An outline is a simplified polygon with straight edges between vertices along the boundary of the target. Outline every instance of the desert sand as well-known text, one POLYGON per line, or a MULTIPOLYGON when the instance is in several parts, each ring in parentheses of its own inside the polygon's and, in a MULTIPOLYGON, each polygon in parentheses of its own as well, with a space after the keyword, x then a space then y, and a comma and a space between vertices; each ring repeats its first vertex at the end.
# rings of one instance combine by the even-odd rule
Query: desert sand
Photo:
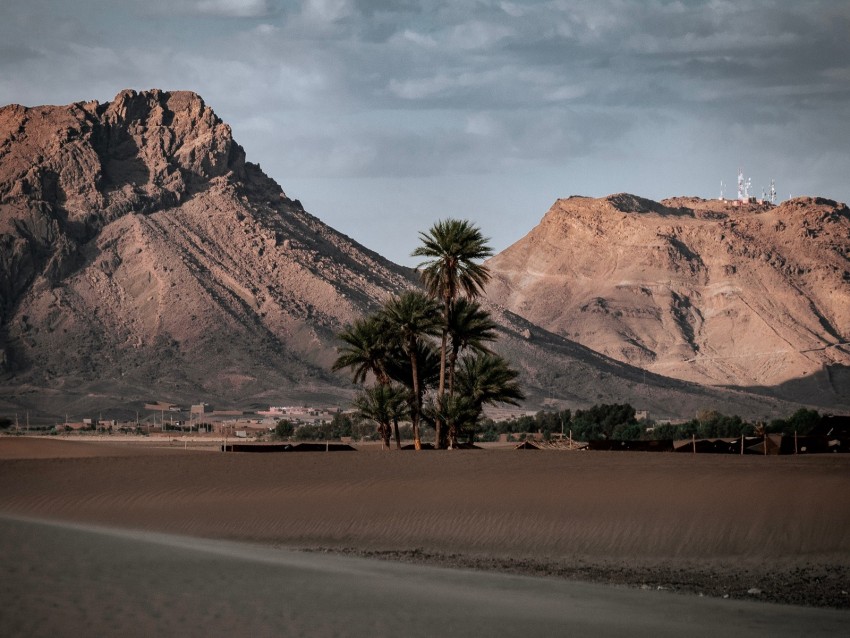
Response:
POLYGON ((843 455, 812 457, 724 457, 673 454, 490 450, 439 452, 386 452, 238 454, 127 443, 123 445, 20 438, 0 438, 0 549, 3 566, 0 597, 6 602, 0 625, 17 633, 43 635, 89 624, 112 633, 188 630, 190 634, 281 633, 292 635, 466 635, 471 633, 546 635, 569 632, 600 635, 764 635, 833 635, 850 620, 850 458, 843 455))

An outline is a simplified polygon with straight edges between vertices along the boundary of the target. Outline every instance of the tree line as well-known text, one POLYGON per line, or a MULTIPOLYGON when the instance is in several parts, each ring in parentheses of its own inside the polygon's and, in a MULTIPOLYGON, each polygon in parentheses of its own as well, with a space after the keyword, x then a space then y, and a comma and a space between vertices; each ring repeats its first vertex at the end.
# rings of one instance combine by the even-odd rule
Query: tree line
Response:
POLYGON ((726 415, 714 410, 700 410, 695 418, 682 423, 675 424, 636 419, 636 409, 627 403, 595 405, 585 410, 540 411, 535 414, 500 422, 486 420, 481 424, 480 441, 496 441, 500 434, 538 433, 548 440, 554 435, 569 432, 574 440, 583 441, 611 439, 616 440, 675 440, 689 438, 731 438, 743 436, 759 436, 766 434, 806 435, 821 423, 822 416, 815 410, 802 408, 787 417, 764 421, 746 420, 737 415, 726 415))
MULTIPOLYGON (((535 414, 499 421, 485 418, 467 426, 466 436, 482 442, 497 441, 502 434, 515 435, 537 434, 548 440, 563 433, 578 441, 610 439, 615 440, 675 440, 691 438, 733 438, 774 433, 805 436, 821 423, 822 415, 817 411, 803 408, 786 417, 764 422, 746 420, 737 415, 725 415, 714 410, 701 410, 694 419, 678 424, 660 423, 650 420, 637 421, 635 408, 627 404, 596 405, 586 410, 539 411, 535 414)), ((276 430, 278 438, 306 441, 317 440, 334 440, 344 437, 377 440, 381 438, 374 421, 359 414, 337 413, 330 423, 298 425, 286 420, 280 421, 276 430)), ((401 438, 408 439, 413 436, 409 422, 400 427, 401 438)))

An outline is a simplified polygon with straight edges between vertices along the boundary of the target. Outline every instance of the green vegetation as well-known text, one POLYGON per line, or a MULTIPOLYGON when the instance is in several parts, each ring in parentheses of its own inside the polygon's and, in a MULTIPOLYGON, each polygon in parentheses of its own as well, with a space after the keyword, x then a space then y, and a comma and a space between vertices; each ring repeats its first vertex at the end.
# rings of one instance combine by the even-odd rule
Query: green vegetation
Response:
POLYGON ((768 433, 776 433, 791 434, 795 432, 801 435, 807 434, 821 422, 821 416, 817 411, 803 408, 797 411, 792 415, 786 419, 782 419, 772 420, 767 426, 768 433))
POLYGON ((400 448, 399 420, 409 419, 416 450, 422 447, 422 423, 433 427, 436 448, 455 447, 460 436, 472 437, 479 427, 484 405, 500 403, 518 404, 524 396, 516 380, 519 374, 503 359, 490 351, 484 345, 496 339, 496 326, 488 314, 475 300, 489 278, 488 270, 477 261, 493 254, 479 229, 467 221, 449 219, 437 223, 426 233, 420 233, 422 244, 412 254, 428 259, 419 268, 425 291, 408 291, 387 300, 379 311, 352 324, 338 336, 342 342, 333 370, 350 369, 354 383, 364 384, 374 377, 374 385, 365 388, 354 401, 358 415, 375 423, 381 440, 389 447, 391 426, 400 448))
POLYGON ((570 429, 571 417, 571 410, 565 410, 557 412, 541 411, 532 416, 524 416, 517 418, 498 422, 487 418, 481 425, 479 440, 486 442, 497 441, 502 434, 519 435, 522 439, 524 434, 540 433, 545 440, 549 440, 553 434, 560 434, 562 430, 566 433, 570 429))
POLYGON ((639 438, 641 433, 644 429, 635 419, 635 409, 629 404, 595 405, 587 410, 577 410, 573 418, 572 428, 574 438, 581 440, 605 439, 628 440, 639 438))
POLYGON ((771 420, 768 424, 747 421, 736 415, 728 416, 714 410, 701 410, 693 420, 675 424, 636 420, 634 408, 628 404, 594 405, 586 410, 578 410, 573 414, 568 410, 557 412, 542 411, 533 416, 526 416, 501 422, 487 421, 483 423, 480 438, 484 441, 496 441, 500 434, 540 434, 547 441, 555 434, 571 432, 573 440, 584 441, 608 439, 619 440, 675 440, 691 438, 731 438, 774 433, 790 435, 795 433, 804 436, 821 422, 821 415, 815 410, 801 409, 787 418, 771 420))
POLYGON ((378 434, 372 425, 352 418, 349 414, 337 413, 330 423, 304 424, 296 427, 294 423, 286 420, 281 420, 276 428, 275 433, 278 438, 286 440, 293 439, 297 441, 319 441, 338 440, 345 437, 351 437, 359 440, 363 439, 378 440, 378 434))
POLYGON ((380 436, 385 446, 389 449, 390 443, 391 428, 396 432, 397 443, 400 444, 400 439, 398 423, 409 414, 409 407, 406 400, 406 392, 401 385, 387 384, 378 384, 363 391, 355 400, 354 404, 360 417, 374 421, 378 424, 380 436))
POLYGON ((286 419, 282 419, 277 422, 274 432, 276 438, 284 440, 284 439, 288 439, 294 435, 295 431, 295 425, 290 421, 286 419))

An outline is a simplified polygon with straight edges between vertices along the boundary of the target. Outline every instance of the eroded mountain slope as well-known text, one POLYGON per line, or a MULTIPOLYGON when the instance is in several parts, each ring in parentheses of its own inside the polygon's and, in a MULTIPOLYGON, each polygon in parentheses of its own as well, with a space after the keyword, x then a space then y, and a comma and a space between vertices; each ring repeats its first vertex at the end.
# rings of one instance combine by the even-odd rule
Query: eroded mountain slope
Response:
POLYGON ((283 396, 295 386, 338 389, 339 380, 328 373, 336 330, 391 293, 411 284, 410 273, 386 261, 310 216, 245 157, 226 126, 194 93, 124 92, 109 104, 80 104, 67 107, 7 107, 0 111, 0 191, 3 255, 0 271, 3 366, 6 374, 49 393, 72 385, 95 390, 99 387, 147 388, 146 395, 170 390, 172 396, 256 394, 277 388, 283 396))
MULTIPOLYGON (((817 391, 828 371, 840 371, 850 363, 850 212, 844 204, 816 198, 797 198, 775 207, 683 198, 654 202, 624 194, 598 199, 574 197, 557 201, 530 234, 487 262, 495 276, 487 294, 495 302, 556 333, 616 359, 670 377, 714 385, 773 386, 818 375, 822 379, 800 394, 817 391)), ((847 393, 837 386, 829 392, 847 393)))

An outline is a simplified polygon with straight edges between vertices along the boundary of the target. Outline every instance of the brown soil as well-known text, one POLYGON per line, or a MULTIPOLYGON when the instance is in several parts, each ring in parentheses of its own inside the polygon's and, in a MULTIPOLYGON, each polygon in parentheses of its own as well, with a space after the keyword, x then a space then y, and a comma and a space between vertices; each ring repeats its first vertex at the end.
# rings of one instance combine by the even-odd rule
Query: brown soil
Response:
POLYGON ((492 450, 441 452, 378 452, 251 455, 159 450, 155 447, 3 438, 0 442, 0 514, 338 552, 440 565, 554 576, 702 594, 844 608, 850 607, 850 458, 843 456, 801 457, 709 457, 671 454, 492 450))

